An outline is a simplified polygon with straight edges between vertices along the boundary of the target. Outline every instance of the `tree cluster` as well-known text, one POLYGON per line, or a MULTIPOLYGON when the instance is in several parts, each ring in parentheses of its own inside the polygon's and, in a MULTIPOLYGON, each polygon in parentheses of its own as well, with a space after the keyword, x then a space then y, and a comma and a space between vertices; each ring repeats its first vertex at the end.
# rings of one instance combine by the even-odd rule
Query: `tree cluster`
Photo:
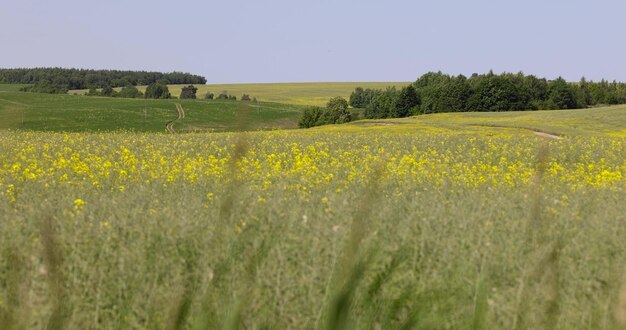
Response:
POLYGON ((102 96, 111 97, 134 98, 141 98, 145 95, 139 91, 135 86, 129 85, 124 87, 118 92, 111 87, 107 86, 103 88, 99 91, 94 87, 90 88, 85 95, 88 96, 102 96))
POLYGON ((167 85, 162 83, 157 82, 151 84, 147 86, 145 94, 145 98, 156 99, 167 99, 171 98, 171 93, 170 95, 169 89, 167 85))
POLYGON ((228 94, 228 92, 226 91, 222 91, 216 98, 216 99, 221 100, 237 100, 236 96, 228 94))
POLYGON ((604 104, 626 104, 626 83, 610 82, 604 80, 597 82, 587 81, 584 77, 577 83, 569 83, 560 77, 551 81, 531 75, 505 73, 497 75, 492 72, 481 75, 475 74, 468 78, 462 75, 452 76, 437 72, 428 72, 413 83, 398 90, 392 86, 384 90, 356 88, 350 97, 349 104, 354 107, 364 109, 363 114, 365 118, 386 118, 405 117, 411 115, 446 112, 487 111, 506 111, 548 109, 566 109, 583 108, 604 104))
POLYGON ((78 89, 117 87, 144 85, 148 85, 156 82, 160 82, 164 84, 206 84, 206 78, 188 73, 176 72, 167 73, 139 71, 102 70, 80 69, 52 68, 22 68, 18 69, 0 69, 0 83, 23 84, 30 84, 23 91, 50 93, 65 93, 69 90, 78 89))
POLYGON ((348 101, 341 97, 335 97, 330 99, 325 108, 319 107, 309 107, 305 109, 299 123, 299 128, 308 128, 328 124, 339 124, 349 122, 352 120, 352 116, 348 108, 348 101))
POLYGON ((118 92, 110 86, 106 86, 99 91, 93 87, 84 95, 89 96, 119 97, 126 98, 139 98, 162 99, 167 99, 172 98, 167 85, 159 82, 155 82, 147 86, 145 94, 140 92, 135 86, 129 85, 124 87, 118 92))
POLYGON ((199 89, 192 85, 190 85, 182 88, 180 96, 180 99, 196 99, 196 92, 199 89))

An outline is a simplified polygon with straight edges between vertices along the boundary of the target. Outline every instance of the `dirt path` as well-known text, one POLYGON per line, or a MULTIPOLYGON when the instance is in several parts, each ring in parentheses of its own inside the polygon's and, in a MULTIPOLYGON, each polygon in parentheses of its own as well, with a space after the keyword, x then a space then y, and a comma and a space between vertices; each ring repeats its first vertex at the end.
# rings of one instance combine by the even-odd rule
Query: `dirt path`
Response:
POLYGON ((183 110, 182 105, 177 103, 176 106, 177 110, 179 114, 178 120, 184 119, 185 117, 184 108, 183 110))
POLYGON ((551 139, 562 139, 562 137, 560 136, 555 135, 544 132, 536 131, 535 130, 534 134, 541 137, 551 139))
POLYGON ((178 114, 178 118, 174 120, 168 121, 166 124, 166 128, 171 134, 176 133, 173 127, 174 122, 178 120, 181 120, 185 118, 185 113, 183 108, 181 104, 176 103, 176 107, 178 114))

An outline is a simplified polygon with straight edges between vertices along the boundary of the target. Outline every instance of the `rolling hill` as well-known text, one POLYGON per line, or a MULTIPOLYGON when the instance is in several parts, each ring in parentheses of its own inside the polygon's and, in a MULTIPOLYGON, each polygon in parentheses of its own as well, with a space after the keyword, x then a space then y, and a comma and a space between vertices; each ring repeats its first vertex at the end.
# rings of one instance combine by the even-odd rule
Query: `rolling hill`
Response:
MULTIPOLYGON (((20 85, 0 85, 0 128, 24 129, 39 131, 100 131, 131 130, 141 132, 165 132, 166 123, 175 119, 174 128, 177 132, 196 131, 228 131, 296 128, 304 104, 314 104, 334 94, 347 93, 356 86, 367 88, 381 88, 380 83, 308 83, 300 84, 202 85, 198 94, 208 91, 217 91, 223 88, 233 95, 245 91, 256 91, 260 100, 273 100, 278 102, 249 102, 214 100, 153 100, 28 93, 18 92, 20 85), (185 119, 177 120, 176 103, 180 103, 185 110, 185 119), (297 103, 295 104, 281 103, 277 101, 297 103)), ((323 127, 329 130, 355 129, 374 127, 392 130, 407 129, 424 132, 441 130, 462 132, 497 131, 545 132, 558 135, 605 134, 616 136, 626 136, 626 105, 575 110, 447 113, 424 115, 405 119, 359 120, 346 125, 323 127)), ((172 86, 172 92, 178 90, 172 86)))
POLYGON ((164 132, 166 123, 177 118, 176 103, 180 103, 185 110, 185 120, 175 122, 176 131, 212 131, 257 130, 295 128, 300 117, 301 106, 266 102, 252 103, 216 100, 157 100, 92 97, 72 95, 44 94, 18 92, 19 86, 13 85, 0 85, 0 128, 7 128, 41 131, 98 131, 131 130, 141 132, 164 132))
MULTIPOLYGON (((224 91, 240 99, 243 94, 248 94, 252 97, 256 97, 259 101, 303 105, 309 105, 324 106, 329 99, 336 96, 340 96, 348 99, 353 90, 357 87, 377 89, 383 89, 389 86, 395 86, 399 88, 410 83, 408 82, 321 82, 319 83, 268 83, 246 84, 221 84, 195 85, 198 89, 197 93, 198 98, 202 98, 209 92, 217 95, 224 91)), ((187 85, 169 85, 170 94, 177 97, 181 94, 181 88, 187 85)), ((68 94, 84 94, 87 90, 73 90, 68 94)), ((144 93, 146 86, 139 86, 138 89, 144 93)))

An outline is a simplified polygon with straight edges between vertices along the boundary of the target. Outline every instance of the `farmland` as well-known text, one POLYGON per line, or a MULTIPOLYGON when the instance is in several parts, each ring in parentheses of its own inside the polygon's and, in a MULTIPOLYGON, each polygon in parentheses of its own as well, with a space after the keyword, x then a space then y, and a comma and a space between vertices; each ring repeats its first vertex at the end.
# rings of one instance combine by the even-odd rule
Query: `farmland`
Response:
POLYGON ((165 124, 169 121, 177 118, 176 103, 180 103, 186 111, 185 121, 175 123, 178 131, 210 131, 251 130, 296 128, 301 112, 301 106, 262 102, 252 103, 212 100, 157 100, 78 96, 74 95, 43 94, 18 92, 19 85, 0 85, 0 128, 11 128, 41 131, 102 131, 131 130, 143 132, 165 132, 165 124))
MULTIPOLYGON (((379 89, 383 89, 390 86, 396 86, 396 88, 400 88, 408 84, 408 82, 322 82, 318 83, 270 83, 248 84, 218 84, 196 85, 198 97, 202 98, 208 91, 217 95, 224 91, 239 98, 244 94, 248 94, 252 97, 256 97, 259 101, 300 105, 307 105, 324 106, 330 97, 340 96, 348 99, 350 95, 356 87, 379 89)), ((169 85, 170 92, 176 97, 180 96, 181 88, 186 85, 169 85)), ((86 90, 75 90, 68 93, 84 94, 86 90)), ((140 86, 138 90, 145 92, 146 86, 140 86)))
MULTIPOLYGON (((347 327, 488 328, 580 327, 616 328, 626 316, 625 245, 626 141, 624 137, 624 106, 589 110, 429 115, 405 119, 364 121, 305 130, 261 132, 168 134, 139 132, 60 132, 0 130, 0 233, 0 325, 31 328, 60 326, 71 328, 343 328, 347 327), (536 136, 535 130, 562 136, 560 140, 536 136)), ((61 96, 65 102, 103 102, 98 98, 69 96, 61 96)), ((109 99, 114 109, 116 102, 136 102, 139 115, 143 101, 109 99)), ((159 120, 177 118, 173 105, 159 120)))

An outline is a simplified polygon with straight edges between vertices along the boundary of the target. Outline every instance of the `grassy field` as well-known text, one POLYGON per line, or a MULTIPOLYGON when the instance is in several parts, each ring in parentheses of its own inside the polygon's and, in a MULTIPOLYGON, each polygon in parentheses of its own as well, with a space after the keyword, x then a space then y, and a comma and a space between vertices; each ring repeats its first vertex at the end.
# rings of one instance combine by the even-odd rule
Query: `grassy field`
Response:
MULTIPOLYGON (((246 84, 221 84, 197 85, 198 89, 197 94, 199 98, 203 98, 207 92, 211 92, 217 95, 224 91, 240 99, 243 94, 248 94, 252 97, 256 97, 258 101, 302 105, 311 105, 324 106, 331 97, 340 96, 348 99, 351 93, 357 87, 383 89, 389 86, 395 86, 398 88, 408 84, 408 82, 332 82, 330 83, 268 83, 246 84)), ((181 88, 187 85, 168 85, 172 95, 178 97, 181 92, 181 88)), ((87 92, 83 90, 70 91, 70 94, 75 93, 81 94, 87 92)), ((145 86, 139 86, 140 91, 145 92, 145 86)))
POLYGON ((173 123, 177 134, 165 133, 165 122, 177 119, 176 100, 153 101, 16 93, 17 86, 0 86, 0 125, 11 130, 0 130, 0 329, 44 328, 57 329, 165 328, 169 329, 246 328, 285 329, 434 329, 623 329, 626 325, 626 158, 626 106, 565 111, 435 114, 403 119, 371 120, 299 130, 218 132, 294 126, 299 116, 299 107, 261 102, 259 108, 237 102, 184 101, 185 117, 173 123), (537 136, 536 131, 557 135, 560 139, 537 136))
POLYGON ((577 110, 488 112, 447 113, 426 115, 403 119, 365 120, 350 123, 346 126, 379 127, 388 130, 401 130, 411 127, 420 132, 448 132, 453 131, 480 132, 487 128, 496 131, 517 131, 523 134, 533 134, 533 132, 544 132, 561 136, 574 136, 603 134, 621 137, 626 137, 626 105, 577 110))
MULTIPOLYGON (((611 124, 623 121, 622 108, 604 110, 604 124, 589 121, 573 130, 550 122, 553 133, 567 134, 560 141, 535 136, 529 129, 498 127, 516 124, 515 114, 461 114, 421 117, 407 120, 363 122, 305 130, 237 133, 83 133, 0 131, 0 328, 198 328, 338 329, 357 328, 520 329, 539 328, 562 329, 581 328, 620 329, 626 321, 626 203, 626 141, 611 124)), ((535 112, 537 122, 568 112, 535 112)))
POLYGON ((219 131, 296 128, 301 112, 301 106, 262 102, 256 103, 210 100, 156 100, 132 99, 28 93, 17 92, 18 85, 0 85, 0 129, 12 128, 41 131, 96 131, 129 130, 148 132, 164 132, 166 123, 177 118, 176 103, 180 103, 185 109, 185 119, 175 122, 175 130, 180 131, 219 131))

